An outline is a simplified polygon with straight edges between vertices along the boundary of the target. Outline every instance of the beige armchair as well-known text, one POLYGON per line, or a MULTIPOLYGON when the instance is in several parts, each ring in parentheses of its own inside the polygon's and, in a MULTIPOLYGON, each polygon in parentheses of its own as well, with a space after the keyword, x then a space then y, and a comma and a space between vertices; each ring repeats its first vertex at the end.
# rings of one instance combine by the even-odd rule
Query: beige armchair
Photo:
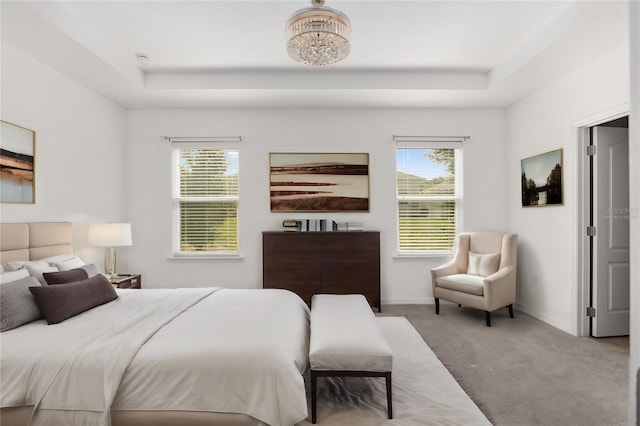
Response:
POLYGON ((433 294, 435 301, 436 314, 439 314, 439 298, 485 311, 486 325, 491 327, 491 312, 504 307, 508 307, 510 317, 513 318, 513 308, 516 298, 517 235, 512 233, 489 232, 460 233, 456 238, 453 258, 444 265, 431 269, 433 294))

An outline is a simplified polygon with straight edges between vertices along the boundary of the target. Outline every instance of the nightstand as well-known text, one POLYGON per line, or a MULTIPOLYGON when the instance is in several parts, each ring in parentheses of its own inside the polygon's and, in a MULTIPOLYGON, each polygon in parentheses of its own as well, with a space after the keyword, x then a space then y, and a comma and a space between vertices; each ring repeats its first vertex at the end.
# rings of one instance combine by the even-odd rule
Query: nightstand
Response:
POLYGON ((125 289, 141 289, 141 274, 118 274, 117 276, 110 278, 110 281, 115 287, 125 289))

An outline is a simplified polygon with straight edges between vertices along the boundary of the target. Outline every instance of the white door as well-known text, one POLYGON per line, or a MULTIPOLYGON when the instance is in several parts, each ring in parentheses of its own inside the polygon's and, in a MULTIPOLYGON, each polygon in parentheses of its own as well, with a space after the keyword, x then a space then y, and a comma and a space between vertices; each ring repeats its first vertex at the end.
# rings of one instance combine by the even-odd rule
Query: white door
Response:
POLYGON ((629 251, 629 170, 628 147, 628 128, 594 127, 592 143, 597 147, 593 166, 593 222, 596 227, 593 252, 593 305, 596 309, 592 324, 592 336, 597 337, 629 335, 630 278, 629 251))

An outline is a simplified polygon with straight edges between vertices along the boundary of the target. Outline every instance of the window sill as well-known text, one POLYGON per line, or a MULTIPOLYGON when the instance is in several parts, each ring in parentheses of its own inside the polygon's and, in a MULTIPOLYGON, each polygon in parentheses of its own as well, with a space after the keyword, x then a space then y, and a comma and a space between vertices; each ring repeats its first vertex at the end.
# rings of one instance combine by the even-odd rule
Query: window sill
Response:
POLYGON ((244 262, 244 256, 237 254, 217 254, 195 255, 183 255, 175 254, 167 258, 167 261, 172 262, 244 262))

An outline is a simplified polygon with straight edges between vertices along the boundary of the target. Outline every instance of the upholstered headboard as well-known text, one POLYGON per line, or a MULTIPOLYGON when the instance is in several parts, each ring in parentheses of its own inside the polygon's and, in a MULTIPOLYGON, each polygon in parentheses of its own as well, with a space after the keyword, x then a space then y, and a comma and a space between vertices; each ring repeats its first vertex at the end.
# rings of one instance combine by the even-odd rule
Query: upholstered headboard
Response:
POLYGON ((72 224, 68 222, 35 222, 33 223, 6 223, 0 224, 0 263, 4 264, 10 261, 25 260, 35 260, 51 256, 62 254, 73 254, 72 235, 72 224))

